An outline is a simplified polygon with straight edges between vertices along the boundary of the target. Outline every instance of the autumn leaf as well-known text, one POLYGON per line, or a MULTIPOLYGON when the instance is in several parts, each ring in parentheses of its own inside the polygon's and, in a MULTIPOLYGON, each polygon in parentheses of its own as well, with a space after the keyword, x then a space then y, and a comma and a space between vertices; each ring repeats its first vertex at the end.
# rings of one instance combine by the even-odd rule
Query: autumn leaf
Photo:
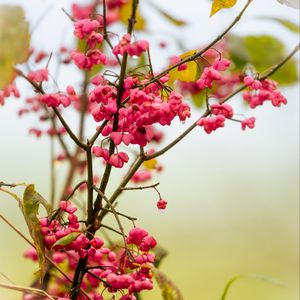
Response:
MULTIPOLYGON (((197 79, 198 73, 198 67, 196 62, 195 61, 191 61, 186 63, 186 68, 187 69, 180 71, 176 68, 172 69, 169 73, 170 83, 172 83, 176 80, 182 81, 185 82, 193 82, 197 79)), ((197 50, 191 50, 187 52, 179 56, 179 57, 183 60, 197 53, 197 50)))
MULTIPOLYGON (((128 20, 130 17, 132 9, 132 0, 130 0, 124 5, 120 8, 120 14, 119 12, 120 21, 126 25, 128 24, 128 20)), ((146 22, 144 18, 141 15, 138 9, 136 13, 136 18, 135 29, 138 30, 144 30, 146 27, 146 22)))
POLYGON ((217 13, 219 11, 224 8, 230 8, 234 6, 237 2, 237 0, 214 0, 212 6, 210 14, 210 17, 217 13))
POLYGON ((157 161, 154 157, 154 159, 151 159, 144 162, 143 164, 146 169, 151 170, 155 169, 157 165, 157 161))
POLYGON ((24 12, 22 8, 18 6, 0 5, 0 74, 0 89, 4 88, 11 83, 14 79, 16 74, 15 75, 14 65, 16 64, 23 63, 27 60, 29 51, 29 43, 30 39, 29 32, 29 27, 28 23, 25 19, 24 12))

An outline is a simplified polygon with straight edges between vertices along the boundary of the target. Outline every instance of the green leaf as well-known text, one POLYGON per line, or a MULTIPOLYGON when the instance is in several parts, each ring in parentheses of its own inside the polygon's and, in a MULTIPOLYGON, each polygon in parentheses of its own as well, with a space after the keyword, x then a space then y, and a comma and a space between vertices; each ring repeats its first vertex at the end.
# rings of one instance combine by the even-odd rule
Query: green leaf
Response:
POLYGON ((201 108, 205 105, 206 101, 206 95, 204 91, 202 91, 196 94, 191 94, 191 97, 192 101, 196 108, 201 108))
POLYGON ((232 285, 241 279, 252 279, 267 282, 272 284, 275 285, 283 286, 283 283, 276 280, 272 278, 266 276, 254 274, 242 274, 238 275, 229 280, 224 289, 221 297, 220 300, 226 300, 226 298, 228 294, 228 292, 232 285))
MULTIPOLYGON (((229 35, 228 40, 229 52, 233 61, 235 66, 235 70, 241 71, 251 64, 259 73, 275 65, 286 57, 287 53, 285 45, 275 37, 267 35, 249 36, 242 37, 233 35, 229 35)), ((297 64, 295 60, 291 60, 284 66, 274 74, 271 78, 278 81, 282 84, 291 84, 297 82, 298 79, 297 64)))
POLYGON ((162 296, 164 300, 183 300, 183 296, 178 288, 165 274, 154 267, 151 268, 151 269, 162 293, 162 296))
POLYGON ((80 234, 80 232, 71 232, 71 233, 67 235, 56 241, 54 245, 51 247, 54 248, 56 246, 64 246, 68 245, 76 239, 80 234))
POLYGON ((286 28, 287 29, 295 33, 299 33, 300 31, 300 27, 298 25, 291 21, 286 19, 274 17, 269 17, 265 16, 267 17, 261 17, 261 19, 274 21, 280 24, 286 28))
POLYGON ((32 238, 37 252, 39 263, 39 270, 40 280, 42 281, 46 271, 45 246, 44 248, 43 237, 40 230, 39 218, 37 217, 39 208, 40 200, 40 195, 36 192, 33 184, 29 184, 26 188, 23 195, 23 207, 22 211, 29 230, 30 234, 32 238))
POLYGON ((28 23, 25 19, 24 12, 22 8, 18 6, 0 5, 0 74, 0 89, 4 88, 11 83, 14 79, 16 74, 15 75, 14 64, 24 63, 28 59, 30 37, 29 32, 29 27, 28 23))
MULTIPOLYGON (((100 73, 100 72, 103 68, 103 65, 101 64, 97 65, 94 65, 90 71, 84 71, 88 73, 87 74, 88 79, 89 79, 100 73)), ((88 49, 88 46, 85 40, 78 39, 77 42, 77 50, 82 53, 86 53, 88 49)), ((103 49, 100 47, 98 48, 102 51, 103 49)))

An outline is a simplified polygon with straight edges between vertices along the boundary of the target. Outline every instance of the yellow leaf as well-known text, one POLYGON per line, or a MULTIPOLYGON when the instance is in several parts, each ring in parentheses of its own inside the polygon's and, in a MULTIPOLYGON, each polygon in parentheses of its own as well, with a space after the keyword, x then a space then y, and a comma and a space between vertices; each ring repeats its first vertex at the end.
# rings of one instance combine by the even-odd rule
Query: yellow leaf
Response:
MULTIPOLYGON (((186 69, 178 72, 178 68, 175 68, 169 72, 169 78, 170 83, 174 82, 175 80, 179 80, 185 82, 193 82, 197 79, 198 73, 198 67, 196 62, 195 61, 191 61, 186 63, 186 69)), ((198 51, 196 50, 191 50, 179 56, 179 57, 183 60, 193 55, 198 51)))
POLYGON ((24 13, 21 7, 17 6, 0 5, 0 70, 0 89, 4 88, 12 82, 15 76, 14 65, 16 64, 25 62, 27 60, 29 51, 29 27, 28 23, 25 19, 24 13))
POLYGON ((154 158, 149 160, 148 160, 143 163, 145 168, 149 170, 152 170, 156 168, 157 164, 157 160, 154 158))
POLYGON ((212 5, 211 14, 210 12, 210 17, 217 13, 220 10, 224 8, 230 8, 234 6, 237 2, 237 0, 214 0, 212 5))
MULTIPOLYGON (((126 4, 121 7, 120 12, 120 21, 126 25, 128 24, 128 19, 130 18, 132 10, 132 0, 129 0, 126 4)), ((139 11, 140 10, 137 10, 136 15, 136 22, 134 28, 137 30, 143 30, 146 28, 146 24, 145 20, 141 15, 139 11)))

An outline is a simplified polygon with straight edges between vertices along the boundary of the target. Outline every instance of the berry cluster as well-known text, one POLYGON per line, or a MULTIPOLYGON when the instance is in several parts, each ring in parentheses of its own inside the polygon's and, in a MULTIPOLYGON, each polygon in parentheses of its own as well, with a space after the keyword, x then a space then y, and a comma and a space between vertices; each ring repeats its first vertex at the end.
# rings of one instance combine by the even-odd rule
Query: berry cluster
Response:
MULTIPOLYGON (((44 244, 47 249, 53 251, 52 258, 55 263, 63 266, 71 275, 75 268, 79 259, 86 258, 88 262, 86 269, 86 274, 81 286, 91 296, 93 300, 99 300, 103 299, 103 291, 114 294, 120 292, 120 300, 129 299, 137 299, 132 295, 143 290, 150 290, 153 288, 151 267, 155 260, 155 255, 149 252, 157 245, 156 240, 144 229, 136 227, 131 229, 126 239, 126 244, 122 246, 114 245, 109 248, 104 246, 104 241, 98 237, 88 238, 84 232, 80 229, 80 224, 75 213, 77 208, 72 205, 70 201, 60 201, 60 210, 68 215, 68 221, 64 223, 62 217, 52 220, 45 218, 40 219, 41 232, 44 238, 44 244)), ((56 281, 52 284, 49 292, 61 299, 68 299, 69 290, 65 289, 68 282, 65 278, 57 274, 56 281)), ((31 248, 24 253, 25 257, 37 262, 38 258, 35 249, 31 248)), ((34 296, 27 295, 23 298, 27 300, 34 299, 34 296)))

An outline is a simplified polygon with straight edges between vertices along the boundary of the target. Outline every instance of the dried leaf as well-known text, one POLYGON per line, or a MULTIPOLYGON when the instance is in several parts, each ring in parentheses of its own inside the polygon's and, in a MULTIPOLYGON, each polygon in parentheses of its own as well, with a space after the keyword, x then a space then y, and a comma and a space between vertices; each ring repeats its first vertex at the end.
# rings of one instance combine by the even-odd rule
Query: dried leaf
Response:
POLYGON ((299 9, 300 8, 300 4, 299 0, 277 0, 279 3, 284 4, 291 7, 299 9))
POLYGON ((39 273, 41 282, 45 274, 46 268, 45 247, 44 249, 43 237, 40 230, 40 226, 38 216, 37 218, 40 202, 40 198, 36 195, 40 195, 35 191, 34 185, 30 184, 32 185, 28 185, 24 192, 23 199, 23 207, 22 211, 29 230, 31 236, 33 240, 37 253, 39 262, 40 274, 39 273))
POLYGON ((15 77, 14 65, 16 64, 25 62, 28 58, 30 37, 29 32, 29 27, 28 23, 25 19, 24 10, 19 6, 0 5, 0 75, 0 89, 3 89, 13 81, 15 77))
POLYGON ((180 291, 176 285, 162 272, 156 268, 155 267, 151 267, 151 269, 162 293, 162 296, 164 300, 183 300, 183 297, 180 291))
POLYGON ((230 8, 234 6, 237 2, 237 0, 214 0, 212 6, 210 14, 210 17, 217 13, 219 11, 224 8, 230 8))

